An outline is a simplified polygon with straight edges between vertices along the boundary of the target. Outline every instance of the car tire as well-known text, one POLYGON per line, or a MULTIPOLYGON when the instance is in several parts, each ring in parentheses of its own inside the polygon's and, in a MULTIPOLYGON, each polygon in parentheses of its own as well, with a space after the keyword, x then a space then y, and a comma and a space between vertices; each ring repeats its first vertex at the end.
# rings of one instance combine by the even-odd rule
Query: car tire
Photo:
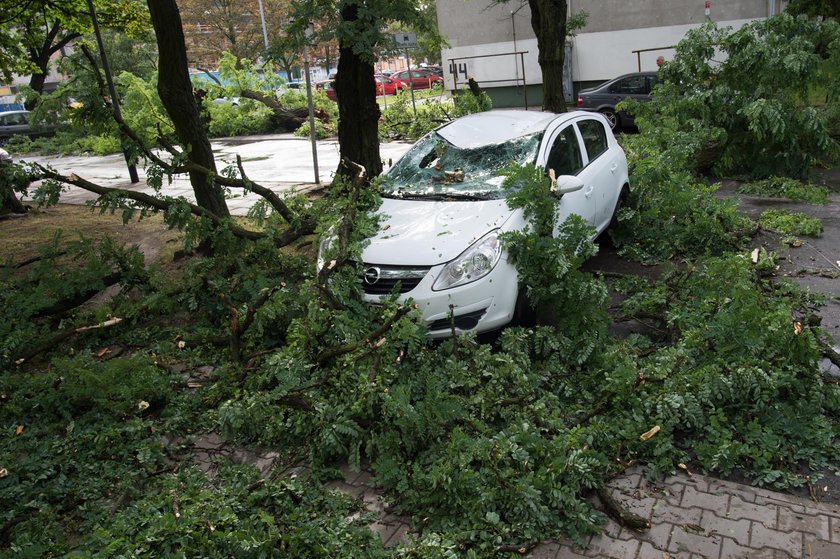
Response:
POLYGON ((626 183, 622 188, 621 192, 616 203, 608 229, 613 229, 618 226, 618 222, 617 215, 620 209, 625 205, 630 193, 629 187, 626 183))
POLYGON ((599 112, 606 117, 609 124, 613 132, 618 132, 621 128, 620 118, 618 114, 612 109, 601 109, 599 112))

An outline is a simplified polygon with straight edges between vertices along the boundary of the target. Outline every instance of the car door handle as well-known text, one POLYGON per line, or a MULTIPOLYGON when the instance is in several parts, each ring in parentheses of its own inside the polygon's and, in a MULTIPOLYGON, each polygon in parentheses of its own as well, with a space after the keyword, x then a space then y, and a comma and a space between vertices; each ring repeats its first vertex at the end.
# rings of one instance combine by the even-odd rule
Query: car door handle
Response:
POLYGON ((615 173, 618 167, 618 164, 614 162, 610 168, 611 173, 615 173))
POLYGON ((584 191, 584 194, 586 198, 591 197, 594 187, 594 186, 589 185, 584 191))

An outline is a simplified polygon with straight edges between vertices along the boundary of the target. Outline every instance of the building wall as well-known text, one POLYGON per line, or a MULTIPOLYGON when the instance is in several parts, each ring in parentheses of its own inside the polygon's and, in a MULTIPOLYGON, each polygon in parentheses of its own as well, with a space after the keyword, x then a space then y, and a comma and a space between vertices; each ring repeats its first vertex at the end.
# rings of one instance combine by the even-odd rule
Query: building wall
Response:
MULTIPOLYGON (((657 56, 662 55, 669 60, 673 55, 673 48, 685 35, 688 30, 706 21, 705 0, 569 0, 569 11, 574 14, 584 9, 589 15, 587 25, 571 41, 571 75, 576 85, 597 83, 630 72, 655 69, 657 56), (636 55, 633 50, 660 49, 636 55)), ((492 0, 437 0, 439 30, 448 40, 450 47, 441 51, 446 87, 451 90, 458 84, 464 83, 467 76, 473 77, 487 89, 511 87, 521 81, 523 73, 528 84, 543 83, 537 57, 536 39, 530 24, 530 11, 527 1, 513 0, 505 4, 491 4, 492 0), (523 65, 518 57, 468 58, 517 51, 526 51, 523 65)), ((780 11, 787 2, 783 0, 710 0, 709 19, 721 25, 737 28, 748 22, 780 11)))

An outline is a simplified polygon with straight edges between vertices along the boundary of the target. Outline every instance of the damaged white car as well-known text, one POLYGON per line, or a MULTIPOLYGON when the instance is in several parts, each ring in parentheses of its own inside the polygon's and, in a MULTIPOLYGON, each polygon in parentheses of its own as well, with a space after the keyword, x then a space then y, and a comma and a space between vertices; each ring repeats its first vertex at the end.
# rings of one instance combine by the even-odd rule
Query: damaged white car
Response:
POLYGON ((457 332, 486 332, 507 325, 527 305, 514 266, 508 262, 498 234, 524 228, 523 211, 508 208, 499 171, 513 162, 520 164, 533 163, 553 171, 561 195, 557 202, 558 224, 572 214, 580 215, 600 233, 608 227, 629 188, 627 160, 603 115, 585 112, 559 114, 510 110, 474 114, 449 123, 421 138, 386 174, 383 180, 380 230, 364 250, 362 283, 365 299, 373 303, 397 289, 401 300, 413 299, 420 307, 431 338, 451 336, 453 322, 457 332))

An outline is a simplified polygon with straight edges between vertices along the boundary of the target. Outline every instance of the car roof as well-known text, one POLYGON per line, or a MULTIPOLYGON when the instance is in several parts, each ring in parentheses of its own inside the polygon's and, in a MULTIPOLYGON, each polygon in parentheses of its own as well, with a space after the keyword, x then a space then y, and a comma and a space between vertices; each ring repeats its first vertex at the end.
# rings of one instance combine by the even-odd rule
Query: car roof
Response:
POLYGON ((27 110, 20 109, 18 110, 0 111, 0 116, 10 114, 25 113, 29 113, 29 111, 27 110))
POLYGON ((457 146, 465 148, 473 148, 486 145, 501 143, 516 138, 543 131, 554 121, 558 119, 570 119, 582 113, 578 111, 561 114, 537 111, 513 110, 495 110, 486 112, 477 113, 463 117, 439 128, 437 132, 446 140, 457 146))
POLYGON ((656 76, 658 72, 654 71, 645 71, 641 72, 634 72, 621 75, 611 79, 605 83, 611 83, 625 78, 637 76, 656 76))

